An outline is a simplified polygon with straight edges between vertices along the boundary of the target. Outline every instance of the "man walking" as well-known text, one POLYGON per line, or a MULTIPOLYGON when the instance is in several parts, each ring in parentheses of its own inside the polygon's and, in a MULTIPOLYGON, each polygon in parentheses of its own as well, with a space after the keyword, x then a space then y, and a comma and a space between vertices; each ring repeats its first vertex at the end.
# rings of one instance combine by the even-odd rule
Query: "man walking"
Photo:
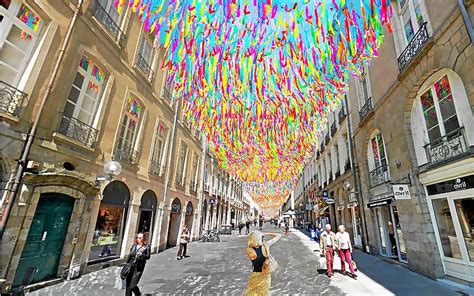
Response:
POLYGON ((334 249, 336 246, 336 238, 335 233, 331 231, 331 226, 330 224, 326 224, 325 229, 326 230, 322 232, 320 240, 320 248, 322 253, 326 258, 326 264, 327 270, 326 274, 329 278, 333 276, 333 267, 334 253, 334 249))
POLYGON ((248 236, 250 228, 250 222, 251 224, 250 220, 247 220, 245 225, 246 227, 246 233, 248 236))

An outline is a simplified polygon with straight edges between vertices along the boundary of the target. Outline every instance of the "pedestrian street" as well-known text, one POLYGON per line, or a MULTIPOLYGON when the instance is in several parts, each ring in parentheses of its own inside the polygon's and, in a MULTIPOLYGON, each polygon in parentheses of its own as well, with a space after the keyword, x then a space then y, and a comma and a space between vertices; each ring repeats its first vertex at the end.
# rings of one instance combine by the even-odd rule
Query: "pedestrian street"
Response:
MULTIPOLYGON (((412 272, 402 267, 394 266, 376 258, 356 251, 354 256, 359 268, 359 278, 356 280, 338 273, 330 280, 324 273, 325 259, 320 257, 318 245, 299 230, 294 229, 286 236, 281 229, 266 225, 262 232, 267 233, 266 239, 270 238, 270 233, 282 235, 270 248, 270 252, 278 262, 280 268, 272 274, 270 295, 440 295, 462 295, 454 289, 412 272)), ((177 248, 172 248, 151 257, 140 282, 140 288, 143 294, 160 295, 243 295, 252 266, 244 252, 247 236, 234 232, 229 236, 221 236, 221 242, 207 243, 194 242, 188 245, 188 257, 180 261, 176 260, 177 248)), ((29 293, 33 295, 123 295, 124 291, 117 288, 120 267, 111 267, 87 274, 78 279, 57 284, 29 293)), ((337 256, 334 265, 336 272, 341 267, 337 256)))

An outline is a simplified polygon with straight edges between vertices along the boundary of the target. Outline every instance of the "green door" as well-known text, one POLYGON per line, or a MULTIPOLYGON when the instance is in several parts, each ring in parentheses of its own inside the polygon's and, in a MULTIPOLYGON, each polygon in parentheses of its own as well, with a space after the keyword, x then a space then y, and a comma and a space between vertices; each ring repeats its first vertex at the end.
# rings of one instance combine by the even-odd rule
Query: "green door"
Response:
POLYGON ((60 258, 66 234, 74 204, 74 199, 66 195, 53 193, 51 194, 45 194, 41 195, 28 235, 20 260, 15 278, 13 283, 13 287, 22 285, 26 274, 31 267, 38 268, 32 282, 36 282, 56 277, 60 258))

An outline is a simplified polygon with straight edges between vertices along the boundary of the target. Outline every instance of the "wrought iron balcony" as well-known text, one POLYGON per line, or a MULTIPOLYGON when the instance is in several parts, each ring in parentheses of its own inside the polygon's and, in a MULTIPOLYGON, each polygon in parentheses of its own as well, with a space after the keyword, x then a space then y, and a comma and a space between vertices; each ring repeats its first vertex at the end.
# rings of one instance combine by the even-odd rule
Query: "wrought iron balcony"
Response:
POLYGON ((183 173, 177 173, 176 177, 176 181, 175 181, 177 185, 184 186, 183 173))
POLYGON ((425 22, 414 36, 400 56, 398 58, 398 62, 399 70, 401 71, 406 68, 406 67, 414 58, 427 42, 429 38, 427 27, 427 22, 425 22))
POLYGON ((324 149, 324 145, 323 141, 320 145, 320 153, 323 153, 324 149))
POLYGON ((191 181, 190 184, 190 191, 195 192, 197 191, 196 184, 194 181, 191 181))
POLYGON ((152 81, 154 74, 154 72, 151 67, 146 60, 141 54, 138 54, 137 57, 135 64, 145 75, 147 77, 148 81, 152 81))
POLYGON ((388 165, 381 165, 374 169, 375 170, 370 171, 369 176, 371 188, 372 188, 387 182, 391 180, 390 179, 388 169, 388 165))
POLYGON ((336 134, 337 130, 337 125, 335 121, 331 124, 331 136, 334 136, 336 134))
POLYGON ((20 111, 21 107, 27 95, 21 91, 3 81, 0 81, 0 111, 11 115, 18 118, 20 111))
POLYGON ((325 143, 324 141, 325 145, 329 145, 328 144, 330 141, 330 137, 328 132, 325 136, 325 143))
POLYGON ((138 151, 134 150, 132 146, 126 145, 120 145, 115 149, 114 154, 114 160, 122 161, 126 162, 130 164, 136 164, 138 159, 138 151))
POLYGON ((160 174, 161 168, 160 161, 155 159, 151 159, 151 161, 149 163, 149 173, 155 175, 159 176, 160 174))
POLYGON ((351 165, 350 161, 348 161, 345 163, 344 170, 345 171, 347 171, 351 169, 351 165))
POLYGON ((369 97, 361 108, 359 112, 360 120, 361 122, 368 117, 368 115, 372 113, 373 109, 372 99, 373 98, 369 97))
POLYGON ((169 89, 165 86, 164 88, 163 86, 163 91, 161 97, 161 98, 167 102, 167 103, 172 104, 173 100, 172 95, 169 89))
POLYGON ((338 113, 338 120, 340 124, 346 117, 346 114, 344 106, 342 106, 342 108, 338 113))
POLYGON ((122 47, 125 39, 125 33, 121 31, 120 27, 115 21, 100 4, 99 2, 96 2, 96 8, 94 12, 94 15, 97 20, 101 23, 108 32, 115 40, 118 45, 122 47))
POLYGON ((434 165, 461 157, 465 155, 469 154, 469 150, 464 132, 464 128, 462 127, 446 135, 441 138, 430 143, 424 146, 428 160, 430 166, 434 165))
POLYGON ((63 116, 59 125, 57 132, 81 143, 88 147, 93 147, 95 146, 98 134, 98 130, 87 124, 75 118, 70 117, 63 115, 63 116))

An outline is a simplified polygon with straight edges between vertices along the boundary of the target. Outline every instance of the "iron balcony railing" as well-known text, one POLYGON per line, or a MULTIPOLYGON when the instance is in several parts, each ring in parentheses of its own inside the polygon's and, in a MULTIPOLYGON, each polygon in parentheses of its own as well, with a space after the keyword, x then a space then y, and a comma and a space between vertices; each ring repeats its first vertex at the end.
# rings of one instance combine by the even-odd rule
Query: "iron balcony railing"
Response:
POLYGON ((340 124, 346 117, 346 113, 344 107, 344 105, 341 110, 338 113, 338 118, 340 124))
POLYGON ((196 185, 194 181, 191 181, 190 184, 190 191, 195 192, 196 192, 196 185))
POLYGON ((427 42, 429 38, 427 27, 427 22, 425 22, 414 36, 402 53, 398 58, 398 62, 399 70, 401 71, 406 68, 406 67, 414 58, 427 42))
POLYGON ((361 108, 359 112, 360 117, 360 121, 363 121, 373 110, 372 98, 370 97, 368 98, 367 98, 364 104, 361 108))
POLYGON ((351 169, 351 165, 350 161, 348 161, 345 163, 344 170, 345 171, 347 171, 351 169))
POLYGON ((125 145, 121 144, 122 145, 118 145, 114 152, 114 160, 123 161, 130 164, 136 164, 138 159, 138 152, 134 148, 129 145, 125 145))
POLYGON ((370 182, 371 188, 372 188, 387 182, 391 180, 390 179, 388 169, 388 165, 380 165, 369 173, 370 182))
POLYGON ((464 132, 464 128, 462 127, 424 146, 428 160, 430 166, 434 165, 454 159, 455 159, 464 155, 469 154, 469 150, 464 132))
POLYGON ((146 60, 141 54, 138 54, 137 57, 135 64, 145 75, 147 77, 148 81, 152 81, 154 74, 154 72, 151 67, 146 60))
POLYGON ((330 140, 330 137, 328 132, 325 136, 325 145, 329 145, 328 144, 330 140))
POLYGON ((120 27, 115 21, 108 13, 105 9, 105 8, 101 6, 99 2, 96 2, 96 6, 94 14, 95 18, 100 22, 112 37, 114 38, 118 45, 122 47, 125 39, 125 32, 121 31, 120 27))
POLYGON ((169 89, 167 88, 169 87, 163 87, 163 91, 161 97, 164 100, 169 104, 173 103, 172 102, 172 95, 169 89))
POLYGON ((184 185, 183 174, 184 173, 178 173, 176 176, 176 184, 182 186, 184 185))
POLYGON ((335 121, 331 124, 331 136, 334 136, 336 134, 337 130, 337 125, 335 121))
POLYGON ((160 161, 152 158, 150 162, 149 163, 149 173, 155 175, 160 175, 161 168, 160 161))
POLYGON ((27 94, 21 91, 7 83, 3 81, 0 81, 0 111, 6 113, 15 117, 19 117, 20 110, 23 103, 27 96, 27 94))
POLYGON ((63 116, 57 130, 57 132, 81 143, 88 147, 93 147, 95 146, 98 134, 98 130, 91 126, 75 118, 64 115, 63 116))
POLYGON ((323 141, 320 145, 320 153, 323 153, 324 149, 324 145, 323 141))

